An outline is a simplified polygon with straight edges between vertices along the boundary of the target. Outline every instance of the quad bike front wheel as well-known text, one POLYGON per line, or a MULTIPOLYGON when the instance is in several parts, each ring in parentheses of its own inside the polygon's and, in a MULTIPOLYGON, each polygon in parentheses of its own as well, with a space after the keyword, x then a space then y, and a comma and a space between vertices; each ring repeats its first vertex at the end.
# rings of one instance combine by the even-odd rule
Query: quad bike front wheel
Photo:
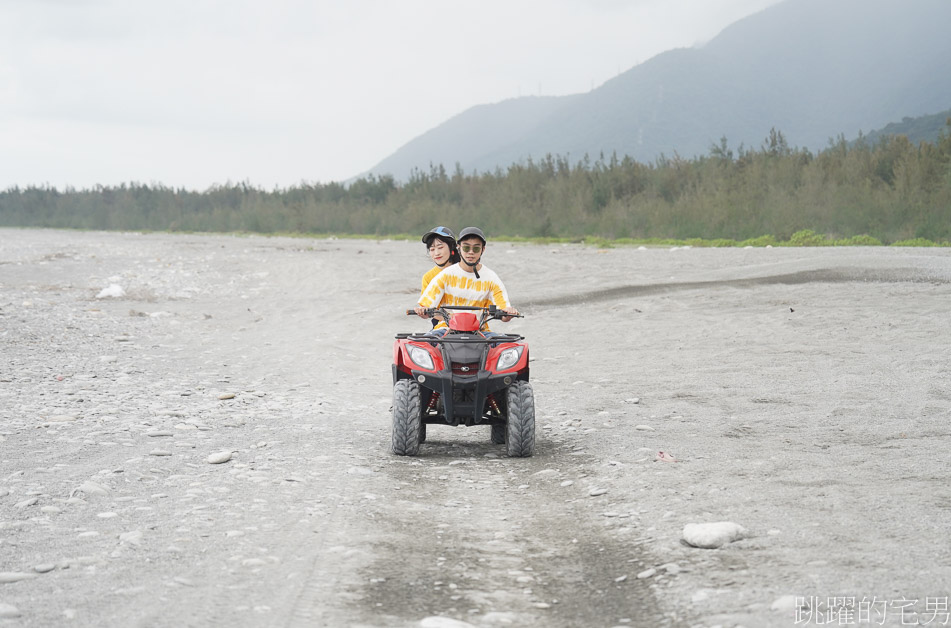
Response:
POLYGON ((529 457, 533 455, 535 443, 535 418, 533 388, 528 381, 517 381, 509 387, 507 392, 506 417, 506 447, 507 455, 511 457, 529 457))
POLYGON ((392 452, 398 455, 417 455, 420 447, 422 427, 422 421, 419 386, 414 380, 402 379, 395 382, 393 390, 392 421, 392 452))
POLYGON ((506 426, 502 425, 491 425, 491 433, 490 437, 493 444, 504 444, 506 441, 506 426))

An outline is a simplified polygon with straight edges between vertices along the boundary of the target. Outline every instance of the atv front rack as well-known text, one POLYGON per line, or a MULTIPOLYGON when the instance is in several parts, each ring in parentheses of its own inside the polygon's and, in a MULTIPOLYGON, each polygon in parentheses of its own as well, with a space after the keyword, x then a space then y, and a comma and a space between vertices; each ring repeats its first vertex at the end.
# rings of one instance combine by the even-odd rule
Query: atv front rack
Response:
POLYGON ((412 332, 414 333, 398 333, 394 338, 433 343, 451 342, 458 343, 489 343, 493 344, 497 343, 516 342, 524 340, 524 336, 516 334, 500 334, 487 338, 483 337, 477 332, 449 333, 442 337, 429 335, 428 333, 412 332), (464 333, 466 337, 458 337, 464 333))

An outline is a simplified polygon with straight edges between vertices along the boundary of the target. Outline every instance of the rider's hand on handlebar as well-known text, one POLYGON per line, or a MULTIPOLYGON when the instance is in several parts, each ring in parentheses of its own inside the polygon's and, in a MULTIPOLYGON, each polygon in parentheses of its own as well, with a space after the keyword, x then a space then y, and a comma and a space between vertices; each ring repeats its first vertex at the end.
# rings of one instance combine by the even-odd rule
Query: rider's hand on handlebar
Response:
POLYGON ((512 315, 513 316, 504 316, 500 317, 503 322, 508 322, 513 319, 511 318, 520 314, 517 309, 513 307, 508 308, 503 308, 502 311, 512 315))
POLYGON ((424 318, 430 318, 429 314, 427 314, 426 308, 422 307, 421 305, 417 305, 414 309, 414 310, 419 317, 424 318))

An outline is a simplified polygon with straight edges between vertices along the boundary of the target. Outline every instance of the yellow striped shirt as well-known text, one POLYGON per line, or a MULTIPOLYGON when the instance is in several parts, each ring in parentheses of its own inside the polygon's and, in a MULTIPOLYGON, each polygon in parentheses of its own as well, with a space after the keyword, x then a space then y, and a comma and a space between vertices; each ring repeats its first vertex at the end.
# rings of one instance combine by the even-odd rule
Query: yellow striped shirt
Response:
POLYGON ((433 266, 430 270, 425 273, 422 278, 421 291, 420 296, 424 293, 430 281, 443 270, 443 267, 437 266, 433 266))
MULTIPOLYGON (((423 291, 418 304, 426 308, 438 306, 464 306, 487 307, 493 304, 500 308, 510 308, 511 304, 504 286, 494 271, 484 266, 479 271, 480 278, 476 279, 474 273, 467 272, 461 268, 460 264, 454 264, 436 275, 423 291)), ((440 323, 437 328, 446 326, 440 323)))

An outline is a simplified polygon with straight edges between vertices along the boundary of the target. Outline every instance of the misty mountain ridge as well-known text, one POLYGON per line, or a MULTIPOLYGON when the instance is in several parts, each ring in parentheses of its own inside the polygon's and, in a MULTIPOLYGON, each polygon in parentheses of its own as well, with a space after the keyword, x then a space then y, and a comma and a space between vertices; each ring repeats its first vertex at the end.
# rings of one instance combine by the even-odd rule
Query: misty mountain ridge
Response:
MULTIPOLYGON (((951 133, 951 108, 939 113, 912 118, 907 116, 899 122, 893 122, 888 124, 883 128, 875 130, 863 135, 862 138, 868 146, 873 146, 883 139, 891 136, 902 135, 906 136, 912 144, 917 145, 923 142, 936 143, 940 138, 942 133, 951 133)), ((856 139, 853 143, 860 140, 856 139)))
POLYGON ((951 56, 951 41, 945 29, 951 21, 951 3, 947 0, 787 0, 732 24, 703 46, 666 51, 628 70, 587 93, 564 96, 518 98, 472 107, 407 143, 368 172, 406 180, 416 168, 427 172, 432 164, 468 172, 486 172, 550 154, 567 157, 571 163, 614 153, 650 163, 662 155, 688 157, 705 154, 725 136, 730 146, 759 147, 774 128, 782 132, 790 145, 818 151, 839 135, 852 137, 904 118, 923 116, 946 110, 951 104, 951 73, 946 72, 951 56))

